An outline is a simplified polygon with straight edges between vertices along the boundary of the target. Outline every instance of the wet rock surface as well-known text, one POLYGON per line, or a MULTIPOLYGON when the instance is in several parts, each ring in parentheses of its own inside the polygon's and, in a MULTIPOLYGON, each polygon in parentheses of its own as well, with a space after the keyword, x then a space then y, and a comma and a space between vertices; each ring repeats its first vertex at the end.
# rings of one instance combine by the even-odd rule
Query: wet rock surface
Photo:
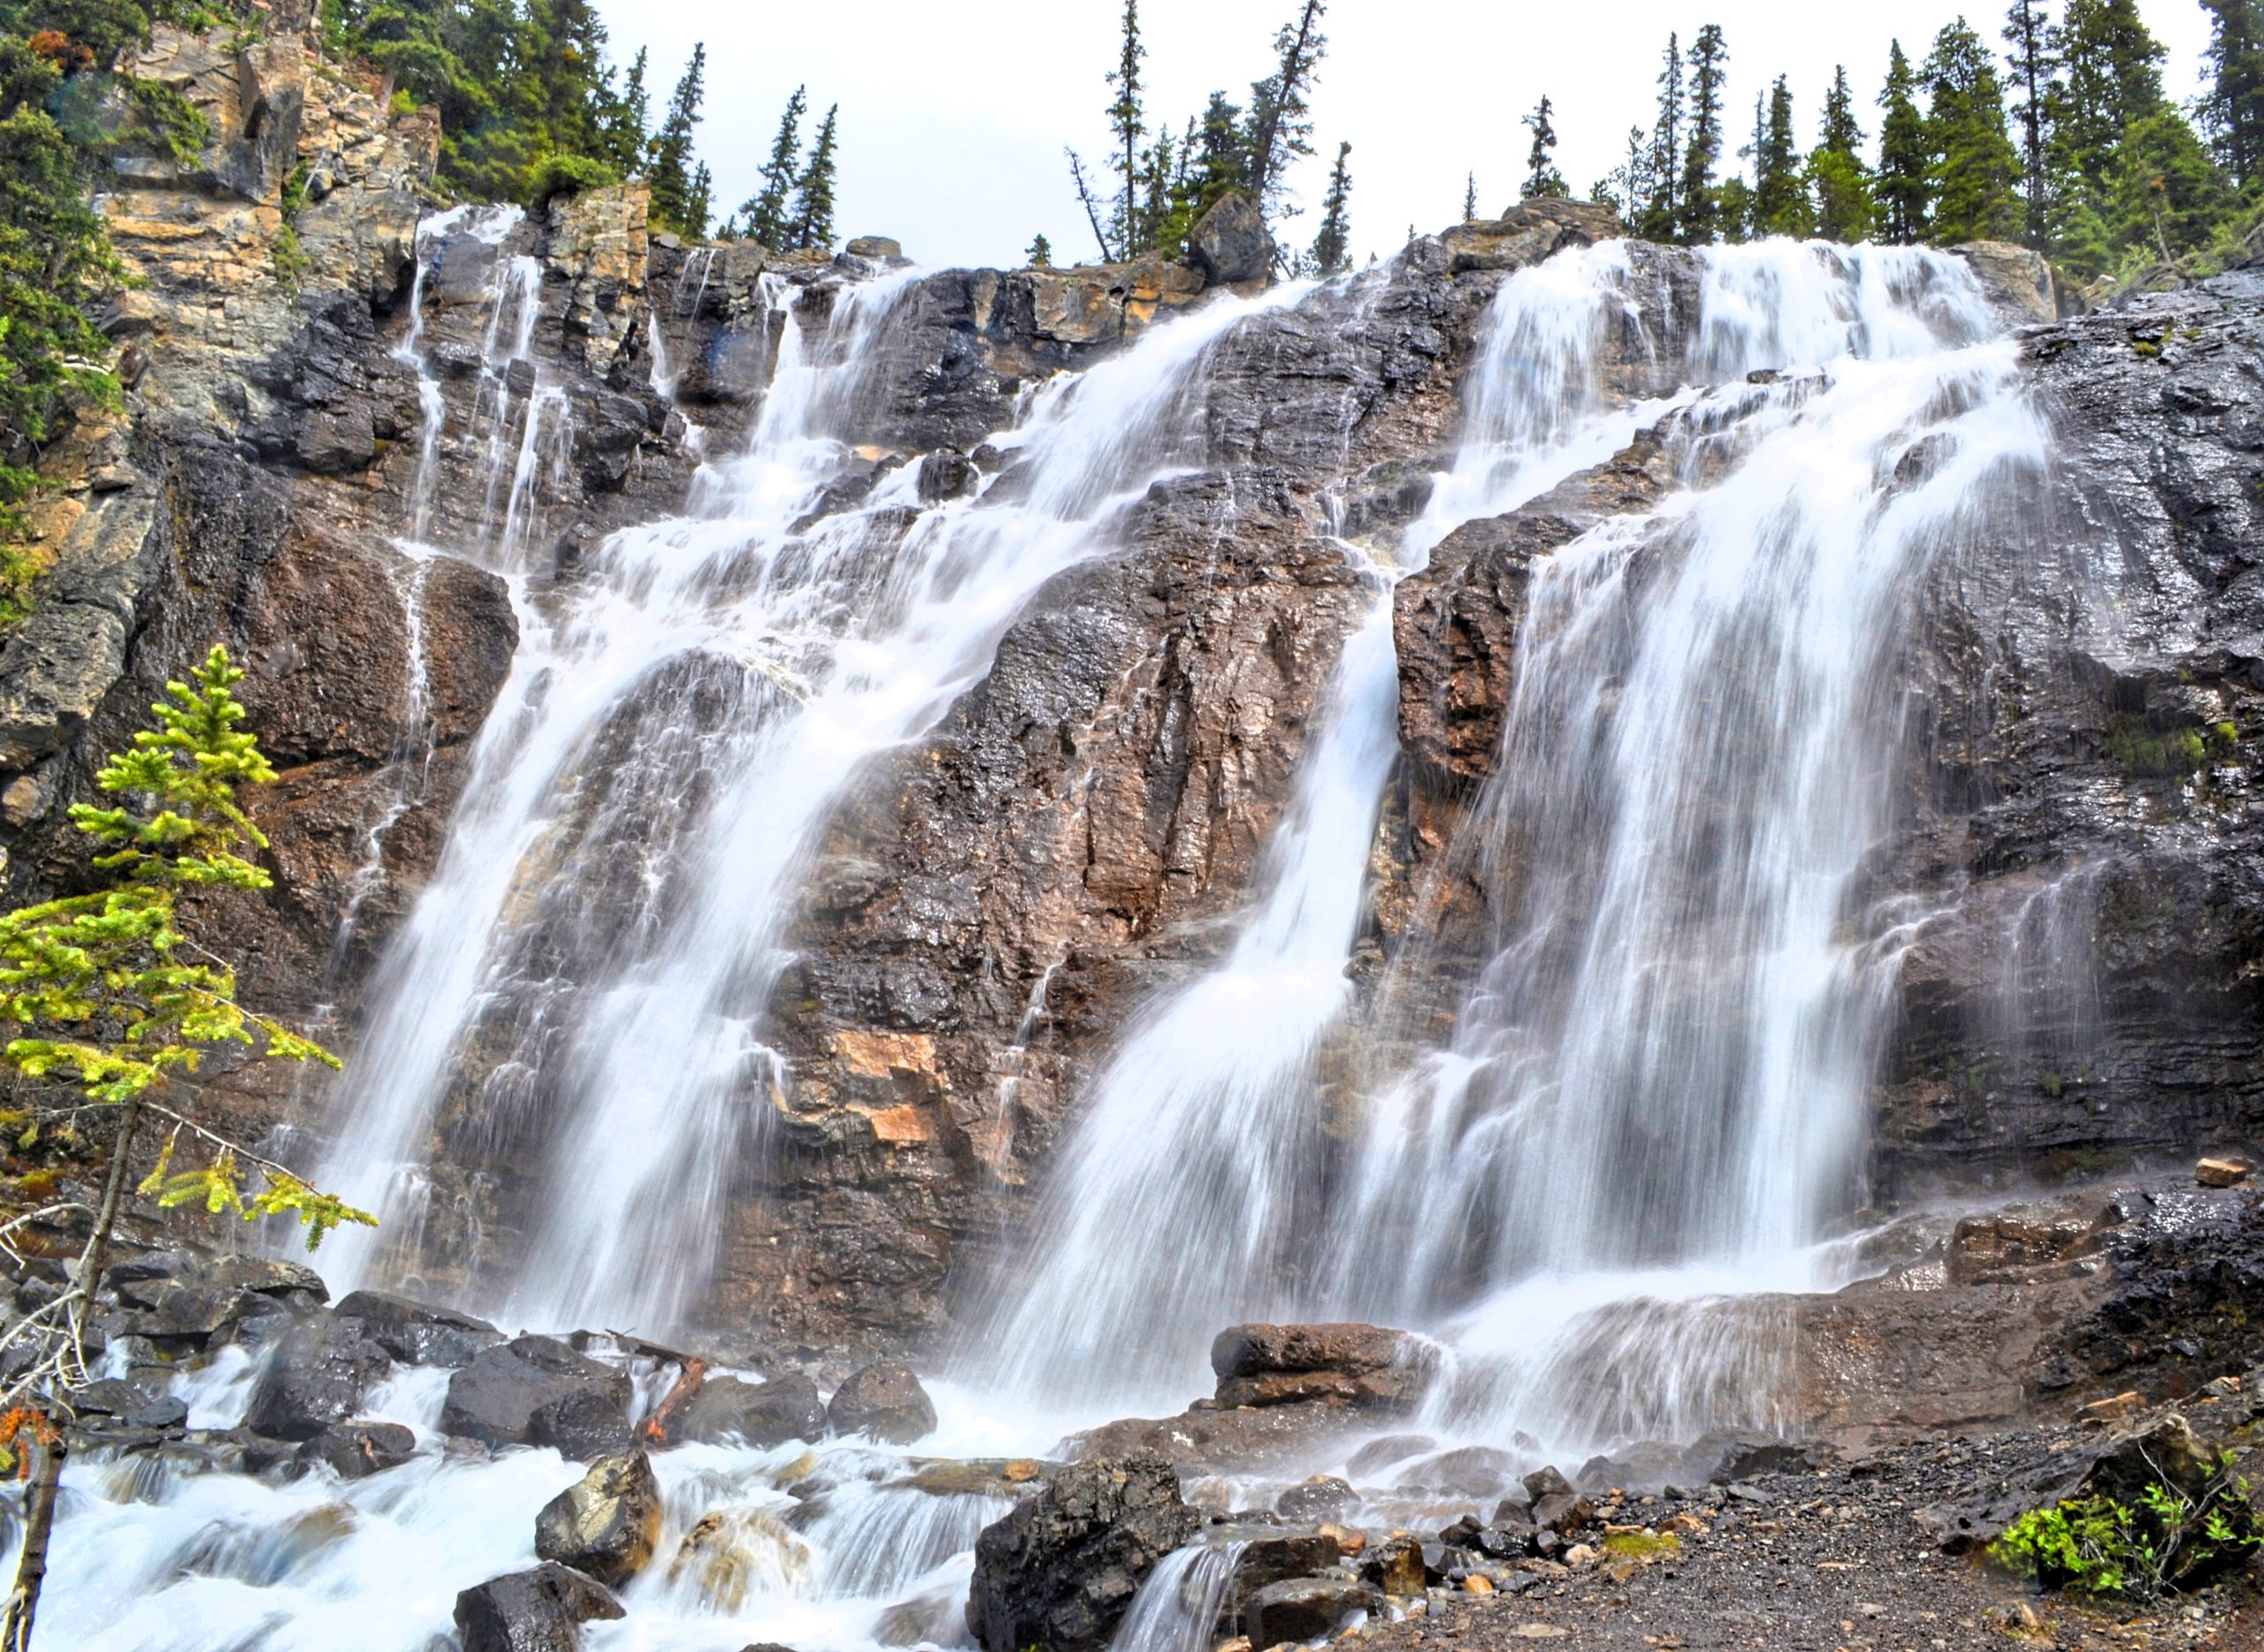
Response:
POLYGON ((640 1572, 652 1558, 661 1535, 662 1513, 662 1492, 646 1455, 638 1451, 596 1460, 584 1479, 544 1506, 535 1523, 535 1546, 539 1558, 569 1566, 606 1586, 616 1587, 640 1572))
POLYGON ((484 1351, 450 1378, 440 1426, 444 1433, 499 1448, 512 1445, 551 1445, 570 1457, 590 1458, 623 1452, 628 1443, 631 1383, 627 1373, 585 1358, 555 1339, 530 1335, 484 1351))
POLYGON ((1105 1645, 1141 1584, 1163 1557, 1194 1534, 1197 1517, 1182 1501, 1177 1478, 1167 1463, 1151 1454, 1089 1459, 1053 1476, 1044 1491, 982 1533, 976 1543, 975 1572, 967 1615, 968 1628, 988 1652, 1019 1652, 1034 1644, 1055 1652, 1095 1652, 1105 1645))
POLYGON ((937 1419, 934 1405, 910 1366, 899 1361, 882 1361, 861 1367, 846 1379, 826 1404, 828 1426, 838 1434, 853 1434, 896 1444, 913 1443, 934 1430, 937 1419))
POLYGON ((454 1615, 463 1652, 578 1652, 583 1623, 619 1619, 626 1616, 620 1604, 601 1584, 568 1567, 548 1562, 531 1570, 500 1577, 458 1595, 454 1615))
POLYGON ((669 1429, 669 1442, 738 1440, 764 1449, 796 1439, 816 1442, 825 1436, 829 1416, 814 1381, 805 1375, 787 1373, 759 1385, 730 1376, 710 1379, 702 1385, 669 1429))

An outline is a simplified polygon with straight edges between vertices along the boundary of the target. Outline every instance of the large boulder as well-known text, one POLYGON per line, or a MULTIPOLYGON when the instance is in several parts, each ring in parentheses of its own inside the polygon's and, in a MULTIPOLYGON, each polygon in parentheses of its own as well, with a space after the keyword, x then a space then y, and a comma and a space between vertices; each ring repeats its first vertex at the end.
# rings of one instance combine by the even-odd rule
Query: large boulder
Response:
POLYGON ((392 1361, 385 1350, 366 1336, 356 1321, 321 1314, 294 1324, 272 1350, 254 1387, 243 1425, 255 1434, 279 1440, 307 1441, 359 1413, 367 1391, 389 1371, 392 1361))
POLYGON ((625 1614, 620 1604, 601 1584, 566 1566, 547 1562, 536 1568, 496 1578, 458 1594, 453 1615, 463 1652, 578 1652, 581 1624, 588 1621, 621 1619, 625 1614))
POLYGON ((1615 237, 1622 232, 1616 212, 1609 205, 1544 198, 1526 198, 1504 211, 1500 218, 1455 226, 1439 236, 1448 251, 1450 275, 1476 271, 1513 270, 1537 264, 1564 248, 1587 245, 1615 237))
POLYGON ((505 1340, 494 1326, 473 1317, 378 1291, 356 1290, 340 1301, 333 1311, 338 1316, 359 1320, 368 1335, 398 1361, 412 1365, 460 1368, 469 1365, 482 1352, 505 1340))
POLYGON ((1245 1606, 1243 1617, 1243 1632, 1252 1647, 1274 1647, 1285 1642, 1313 1642, 1325 1640, 1372 1610, 1381 1610, 1382 1599, 1361 1582, 1348 1578, 1291 1578, 1257 1590, 1245 1606))
POLYGON ((717 1443, 736 1440, 760 1449, 769 1449, 795 1439, 815 1442, 825 1437, 828 1412, 814 1382, 807 1376, 791 1373, 757 1385, 730 1376, 708 1379, 669 1424, 666 1435, 670 1445, 693 1442, 717 1443))
POLYGON ((630 1442, 631 1380, 626 1373, 584 1357, 556 1339, 528 1335, 484 1351, 451 1377, 440 1421, 441 1429, 452 1436, 478 1440, 491 1446, 548 1445, 583 1461, 626 1450, 630 1442))
POLYGON ((1259 211, 1245 195, 1231 191, 1220 198, 1196 224, 1189 236, 1189 256, 1209 286, 1228 285, 1263 279, 1271 269, 1274 248, 1259 211))
POLYGON ((416 1440, 412 1431, 400 1424, 361 1421, 332 1426, 302 1444, 296 1457, 302 1465, 323 1465, 345 1480, 360 1479, 395 1467, 409 1460, 415 1452, 416 1440))
POLYGON ((1354 1323, 1302 1325, 1250 1324, 1229 1327, 1214 1340, 1210 1357, 1218 1381, 1214 1403, 1223 1408, 1281 1405, 1317 1400, 1344 1403, 1364 1410, 1395 1412, 1413 1409, 1426 1391, 1436 1372, 1436 1353, 1431 1344, 1406 1332, 1354 1323))
POLYGON ((833 1432, 841 1435, 860 1434, 870 1439, 901 1444, 912 1443, 934 1430, 937 1420, 934 1406, 910 1366, 899 1361, 879 1361, 859 1369, 843 1382, 827 1406, 827 1417, 833 1432))
POLYGON ((569 1565, 608 1586, 620 1586, 644 1568, 653 1556, 661 1532, 662 1511, 661 1490, 646 1453, 636 1451, 597 1459, 583 1480, 547 1503, 536 1518, 536 1551, 539 1558, 569 1565))
POLYGON ((1059 1472, 1040 1492, 979 1535, 968 1614, 968 1629, 989 1652, 1098 1652, 1105 1645, 1141 1585, 1160 1560, 1195 1535, 1199 1518, 1182 1500, 1177 1478, 1163 1457, 1145 1454, 1091 1459, 1059 1472))

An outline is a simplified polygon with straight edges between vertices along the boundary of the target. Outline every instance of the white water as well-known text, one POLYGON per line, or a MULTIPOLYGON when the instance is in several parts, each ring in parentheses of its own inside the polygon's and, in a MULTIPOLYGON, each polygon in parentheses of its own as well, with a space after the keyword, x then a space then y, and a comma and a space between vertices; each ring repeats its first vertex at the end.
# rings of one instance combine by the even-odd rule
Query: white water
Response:
MULTIPOLYGON (((902 530, 909 471, 883 482, 862 509, 792 531, 847 456, 871 339, 907 277, 839 289, 830 320, 813 333, 790 307, 774 382, 745 456, 703 472, 692 515, 618 533, 593 554, 574 588, 520 606, 523 638, 512 675, 481 743, 445 859, 372 991, 382 1010, 356 1067, 332 1180, 382 1205, 395 1240, 420 1238, 434 1116, 455 1083, 470 1120, 447 1141, 457 1162, 504 1156, 539 1167, 531 1207, 548 1213, 517 1280, 474 1281, 473 1294, 525 1322, 670 1328, 705 1284, 737 1170, 763 1135, 779 1070, 761 1024, 812 836, 868 757, 915 737, 986 669, 995 640, 1041 582, 1112 545, 1111 520, 1153 479, 1202 451, 1195 386, 1209 345, 1257 306, 1228 302, 1155 331, 1123 357, 1042 393, 1025 427, 998 439, 1017 459, 1017 486, 930 509, 902 530), (469 1078, 460 1069, 475 1042, 489 1059, 469 1078), (364 1184, 371 1166, 390 1166, 390 1188, 364 1184)), ((515 479, 503 545, 512 561, 522 484, 515 479)), ((369 1273, 385 1259, 366 1244, 354 1263, 369 1273)))
MULTIPOLYGON (((1122 1399, 1190 1398, 1212 1333, 1249 1313, 1356 1314, 1432 1330, 1451 1350, 1434 1432, 1503 1445, 1528 1430, 1549 1453, 1738 1416, 1773 1378, 1774 1309, 1747 1294, 1821 1278, 1831 1217, 1846 1206, 1878 1000, 1906 929, 1847 906, 1855 865, 1883 824, 1886 659, 1911 580, 1959 538, 1991 479, 2036 459, 2042 438, 1957 266, 1917 252, 1835 256, 1774 245, 1715 255, 1698 333, 1680 340, 1642 322, 1641 270, 1618 248, 1556 261, 1506 283, 1465 400, 1469 429, 1425 516, 1372 570, 1381 587, 1465 522, 1528 500, 1677 409, 1701 432, 1682 492, 1538 563, 1503 762, 1458 852, 1490 882, 1501 935, 1443 1046, 1371 1080, 1333 1133, 1321 1129, 1314 1052, 1365 1033, 1342 967, 1359 929, 1371 833, 1395 748, 1388 607, 1349 641, 1247 913, 1218 967, 1150 1006, 1108 1066, 1057 1163, 1026 1292, 1000 1306, 982 1391, 933 1384, 943 1423, 918 1456, 1038 1455, 1122 1399), (1610 388, 1600 370, 1614 333, 1665 367, 1610 388), (1627 402, 1679 377, 1715 390, 1627 402), (1739 385, 1756 367, 1809 369, 1785 383, 1739 385)), ((493 554, 513 580, 524 634, 438 874, 384 967, 338 1166, 381 1165, 387 1228, 356 1260, 370 1278, 416 1273, 432 1201, 478 1207, 429 1165, 535 1164, 552 1228, 452 1259, 515 1322, 662 1327, 696 1297, 777 1071, 760 1021, 808 842, 870 756, 917 736, 985 667, 998 634, 1045 577, 1111 547, 1114 516, 1155 478, 1197 460, 1204 357, 1246 310, 1219 306, 1157 329, 1117 363, 1041 391, 1006 446, 1021 467, 990 494, 925 511, 899 539, 881 513, 909 500, 905 475, 884 479, 865 507, 792 533, 857 429, 860 363, 896 288, 848 290, 822 326, 792 318, 749 453, 703 472, 689 515, 608 540, 572 585, 538 593, 513 501, 540 508, 540 420, 488 453, 493 554)), ((438 1442, 439 1373, 414 1373, 373 1406, 419 1430, 414 1463, 350 1487, 74 1462, 44 1626, 65 1645, 103 1648, 428 1649, 461 1588, 532 1563, 534 1511, 579 1472, 548 1450, 451 1458, 438 1442)), ((692 1447, 656 1456, 668 1507, 659 1557, 585 1646, 719 1651, 771 1639, 812 1652, 961 1643, 969 1544, 1003 1504, 894 1486, 908 1454, 836 1443, 815 1455, 692 1447), (714 1511, 742 1535, 744 1595, 669 1570, 682 1537, 714 1511), (836 1483, 782 1523, 812 1478, 836 1483)), ((1202 1652, 1225 1576, 1218 1551, 1184 1550, 1143 1590, 1120 1652, 1202 1652)), ((203 1426, 240 1413, 249 1369, 227 1358, 184 1379, 203 1426)), ((493 348, 522 348, 498 296, 493 348)))

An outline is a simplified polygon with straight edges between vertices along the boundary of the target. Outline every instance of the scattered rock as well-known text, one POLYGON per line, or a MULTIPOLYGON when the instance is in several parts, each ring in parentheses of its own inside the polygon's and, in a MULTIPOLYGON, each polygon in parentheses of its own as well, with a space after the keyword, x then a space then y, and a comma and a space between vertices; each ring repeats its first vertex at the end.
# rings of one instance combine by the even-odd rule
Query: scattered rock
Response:
POLYGON ((481 1352, 451 1378, 440 1426, 451 1436, 478 1440, 491 1446, 549 1445, 582 1460, 626 1450, 630 1435, 628 1412, 632 1387, 626 1373, 585 1358, 555 1338, 529 1335, 481 1352))
POLYGON ((1422 1595, 1428 1581, 1421 1543, 1411 1534, 1397 1532, 1369 1550, 1358 1572, 1361 1578, 1389 1597, 1411 1598, 1422 1595))
POLYGON ((1043 1490, 979 1534, 968 1616, 968 1629, 989 1652, 1022 1652, 1033 1645, 1052 1652, 1100 1652, 1144 1579, 1165 1556, 1188 1541, 1197 1528, 1197 1516, 1182 1500, 1177 1478, 1162 1457, 1145 1454, 1091 1459, 1059 1472, 1043 1490))
POLYGON ((861 1367, 843 1382, 826 1408, 826 1418, 834 1433, 844 1435, 859 1434, 869 1439, 899 1444, 910 1443, 932 1432, 937 1423, 934 1406, 909 1365, 899 1361, 881 1361, 861 1367))
POLYGON ((356 1480, 390 1469, 407 1462, 416 1452, 416 1437, 410 1429, 394 1423, 362 1421, 332 1426, 302 1444, 296 1457, 301 1465, 322 1464, 346 1480, 356 1480))
POLYGON ((2245 1162, 2227 1158, 2204 1158, 2197 1163, 2195 1176, 2198 1184, 2204 1187, 2220 1189, 2240 1185, 2247 1181, 2252 1173, 2252 1167, 2245 1162))
POLYGON ((324 1315, 296 1323, 269 1353, 245 1412, 244 1426, 254 1433, 279 1440, 306 1442, 356 1414, 369 1389, 390 1370, 391 1361, 386 1351, 365 1335, 357 1321, 324 1315))
POLYGON ((1531 1500, 1531 1518, 1534 1526, 1566 1536, 1593 1523, 1595 1507, 1590 1499, 1572 1487, 1555 1467, 1546 1467, 1525 1476, 1523 1485, 1531 1500))
POLYGON ((787 1373, 759 1384, 728 1376, 707 1379, 668 1428, 668 1444, 692 1442, 717 1443, 735 1439, 757 1449, 770 1449, 793 1439, 814 1442, 825 1438, 829 1414, 813 1380, 799 1373, 787 1373))
POLYGON ((595 1460, 582 1480, 558 1495, 541 1510, 536 1520, 536 1551, 539 1558, 569 1565, 608 1586, 616 1587, 639 1573, 650 1560, 660 1537, 662 1514, 661 1490, 645 1452, 635 1451, 595 1460))
POLYGON ((498 1577, 458 1595, 453 1614, 463 1652, 578 1652, 581 1623, 619 1619, 626 1616, 621 1605, 602 1585, 563 1565, 549 1562, 530 1570, 498 1577))

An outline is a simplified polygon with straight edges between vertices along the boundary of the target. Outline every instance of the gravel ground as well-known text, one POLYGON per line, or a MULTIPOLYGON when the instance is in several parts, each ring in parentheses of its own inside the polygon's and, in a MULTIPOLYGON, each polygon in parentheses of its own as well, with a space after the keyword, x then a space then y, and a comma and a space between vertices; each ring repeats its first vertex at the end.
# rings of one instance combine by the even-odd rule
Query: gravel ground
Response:
MULTIPOLYGON (((2073 1429, 1901 1447, 1865 1460, 1765 1477, 1737 1489, 1722 1506, 1630 1498, 1611 1518, 1620 1525, 1679 1530, 1680 1552, 1641 1565, 1587 1566, 1546 1577, 1513 1595, 1434 1593, 1431 1615, 1368 1628, 1357 1641, 1367 1652, 1420 1647, 1677 1648, 1769 1648, 1771 1652, 1935 1652, 1941 1648, 2264 1648, 2264 1564, 2211 1588, 2143 1609, 2046 1596, 1971 1556, 1947 1556, 1916 1517, 1920 1509, 1984 1493, 2008 1474, 2099 1438, 2073 1429)), ((2187 1408, 2199 1428, 2207 1408, 2187 1408)))

